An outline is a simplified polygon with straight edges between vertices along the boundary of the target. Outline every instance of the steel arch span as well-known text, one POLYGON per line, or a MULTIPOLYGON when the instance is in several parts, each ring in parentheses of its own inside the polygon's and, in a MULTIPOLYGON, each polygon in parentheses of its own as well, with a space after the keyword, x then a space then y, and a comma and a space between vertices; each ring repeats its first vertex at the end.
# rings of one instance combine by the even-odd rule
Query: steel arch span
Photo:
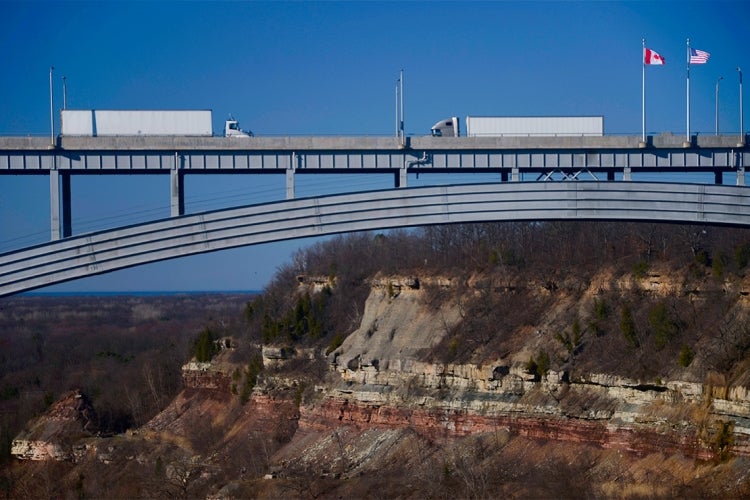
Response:
POLYGON ((349 232, 440 224, 520 220, 609 220, 719 224, 750 227, 750 188, 742 186, 660 183, 572 181, 449 185, 445 186, 397 189, 334 195, 261 204, 183 216, 72 237, 0 255, 0 297, 67 281, 148 263, 217 250, 277 241, 349 232))

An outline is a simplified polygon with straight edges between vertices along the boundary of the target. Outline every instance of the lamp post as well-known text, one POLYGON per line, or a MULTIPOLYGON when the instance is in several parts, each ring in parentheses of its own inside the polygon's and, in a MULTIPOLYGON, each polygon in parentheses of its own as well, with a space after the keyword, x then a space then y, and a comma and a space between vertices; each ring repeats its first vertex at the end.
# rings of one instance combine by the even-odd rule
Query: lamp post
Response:
POLYGON ((399 79, 399 87, 400 109, 400 124, 401 144, 404 145, 405 143, 404 118, 404 103, 403 88, 404 82, 403 69, 401 69, 399 79))
POLYGON ((715 88, 715 135, 718 135, 719 131, 719 84, 722 79, 723 81, 723 76, 718 78, 715 88))
POLYGON ((740 109, 740 141, 737 147, 744 147, 745 141, 745 135, 743 119, 743 101, 742 78, 742 71, 740 67, 737 67, 736 70, 738 71, 739 75, 740 109))
POLYGON ((62 77, 63 85, 63 109, 67 109, 67 94, 66 77, 64 76, 62 77))
POLYGON ((53 147, 55 146, 54 133, 54 122, 53 99, 53 75, 54 67, 50 65, 49 74, 49 83, 50 105, 50 116, 51 134, 50 138, 51 138, 50 146, 53 147))

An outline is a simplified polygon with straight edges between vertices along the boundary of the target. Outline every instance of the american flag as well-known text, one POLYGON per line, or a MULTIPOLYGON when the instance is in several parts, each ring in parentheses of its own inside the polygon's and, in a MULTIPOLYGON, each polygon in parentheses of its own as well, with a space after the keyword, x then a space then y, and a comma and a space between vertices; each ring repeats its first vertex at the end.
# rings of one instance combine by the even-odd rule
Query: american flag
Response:
POLYGON ((710 54, 702 50, 690 49, 690 64, 704 64, 708 61, 710 54))

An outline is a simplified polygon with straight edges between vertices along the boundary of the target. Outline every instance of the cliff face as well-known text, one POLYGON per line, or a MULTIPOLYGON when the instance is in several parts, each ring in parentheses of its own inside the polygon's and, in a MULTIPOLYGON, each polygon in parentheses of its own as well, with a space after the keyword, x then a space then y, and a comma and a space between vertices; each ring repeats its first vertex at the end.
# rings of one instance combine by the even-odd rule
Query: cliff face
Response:
POLYGON ((700 385, 673 381, 659 386, 645 386, 635 381, 593 374, 590 379, 577 382, 563 382, 559 373, 550 373, 546 379, 539 382, 524 380, 525 374, 512 372, 498 380, 492 374, 498 367, 446 366, 414 363, 407 370, 369 373, 348 370, 344 375, 350 383, 329 391, 320 405, 302 408, 300 426, 318 429, 337 424, 385 428, 409 428, 432 439, 460 437, 503 429, 527 437, 589 444, 643 454, 657 452, 678 453, 698 459, 713 459, 723 452, 750 455, 749 425, 750 403, 745 397, 729 400, 708 397, 700 385), (727 450, 719 443, 728 423, 732 431, 727 450))
MULTIPOLYGON (((559 323, 561 311, 583 310, 580 300, 603 292, 676 295, 733 294, 732 310, 740 314, 747 306, 743 282, 716 284, 702 288, 654 273, 639 280, 597 276, 588 283, 508 282, 495 286, 510 293, 522 287, 544 297, 549 307, 530 324, 517 326, 503 356, 477 362, 436 363, 432 353, 436 345, 450 337, 466 318, 466 294, 446 294, 436 301, 435 290, 449 291, 457 285, 448 278, 395 277, 374 279, 359 327, 326 357, 322 349, 278 345, 261 347, 264 369, 244 400, 241 387, 250 371, 246 360, 233 362, 231 349, 225 349, 209 363, 188 362, 182 369, 185 390, 163 411, 147 424, 115 440, 96 437, 91 408, 79 392, 66 396, 13 443, 13 454, 22 459, 67 461, 88 477, 104 474, 113 484, 111 493, 121 496, 175 495, 208 496, 217 498, 360 495, 374 487, 387 496, 408 496, 417 490, 434 497, 449 491, 459 496, 517 495, 550 496, 561 489, 586 496, 620 494, 624 484, 634 485, 631 495, 680 495, 698 484, 700 492, 750 493, 745 456, 750 458, 750 393, 742 376, 699 378, 697 370, 672 370, 678 377, 643 380, 605 372, 585 370, 567 360, 539 373, 529 369, 528 358, 544 347, 561 360, 566 348, 548 332, 559 323), (112 478, 116 466, 152 480, 140 486, 112 478), (383 477, 400 478, 387 484, 367 482, 383 477), (718 489, 713 481, 726 482, 735 489, 718 489), (578 296, 564 294, 560 289, 577 289, 578 296), (397 490, 395 484, 411 485, 411 489, 397 490), (709 459, 725 465, 711 469, 709 459), (328 370, 311 369, 325 362, 328 370), (539 479, 528 470, 539 470, 539 479)), ((475 296, 484 285, 475 279, 465 290, 475 296)))
MULTIPOLYGON (((442 340, 459 321, 461 296, 436 308, 427 307, 425 288, 416 277, 375 280, 365 307, 362 323, 329 358, 342 383, 325 390, 322 404, 302 408, 300 426, 313 428, 338 423, 386 428, 411 428, 430 437, 465 436, 501 428, 529 437, 591 443, 603 447, 646 453, 661 451, 679 452, 691 457, 705 459, 727 453, 750 454, 750 399, 747 388, 741 385, 717 388, 705 382, 678 379, 646 381, 608 374, 549 370, 542 378, 530 373, 526 361, 539 341, 539 333, 528 335, 523 346, 503 359, 477 364, 446 364, 423 361, 423 353, 442 340)), ((610 279, 599 275, 582 295, 609 290, 669 295, 683 294, 689 284, 654 273, 639 279, 610 279)), ((723 293, 736 294, 743 308, 745 283, 723 283, 723 293)), ((451 281, 444 279, 432 283, 448 289, 451 281)), ((538 285, 541 294, 548 292, 542 283, 538 285)), ((540 321, 552 322, 552 317, 540 321)))
POLYGON ((367 372, 372 368, 376 374, 381 368, 386 374, 391 364, 398 371, 401 365, 423 357, 424 353, 439 342, 460 319, 460 306, 454 302, 441 303, 439 309, 430 308, 425 300, 425 286, 434 286, 446 289, 451 287, 449 279, 419 279, 415 277, 375 278, 371 284, 371 292, 365 304, 363 317, 359 328, 347 336, 341 347, 333 352, 329 359, 337 366, 367 372))
POLYGON ((56 460, 61 461, 72 460, 80 440, 97 434, 98 424, 96 413, 87 397, 77 389, 65 395, 51 406, 45 415, 29 423, 26 430, 13 439, 11 451, 12 455, 19 459, 26 460, 56 460))

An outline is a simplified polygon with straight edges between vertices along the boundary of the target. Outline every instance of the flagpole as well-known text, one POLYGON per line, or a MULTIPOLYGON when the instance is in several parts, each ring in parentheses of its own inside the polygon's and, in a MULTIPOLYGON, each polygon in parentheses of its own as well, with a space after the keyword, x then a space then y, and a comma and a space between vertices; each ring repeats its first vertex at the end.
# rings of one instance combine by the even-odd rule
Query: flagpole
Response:
POLYGON ((642 40, 642 96, 642 141, 645 145, 646 140, 645 131, 646 126, 645 117, 645 54, 645 36, 642 40))
POLYGON ((687 73, 686 96, 686 107, 687 111, 686 116, 686 140, 684 146, 689 147, 691 142, 690 133, 690 42, 688 37, 687 40, 687 73))

